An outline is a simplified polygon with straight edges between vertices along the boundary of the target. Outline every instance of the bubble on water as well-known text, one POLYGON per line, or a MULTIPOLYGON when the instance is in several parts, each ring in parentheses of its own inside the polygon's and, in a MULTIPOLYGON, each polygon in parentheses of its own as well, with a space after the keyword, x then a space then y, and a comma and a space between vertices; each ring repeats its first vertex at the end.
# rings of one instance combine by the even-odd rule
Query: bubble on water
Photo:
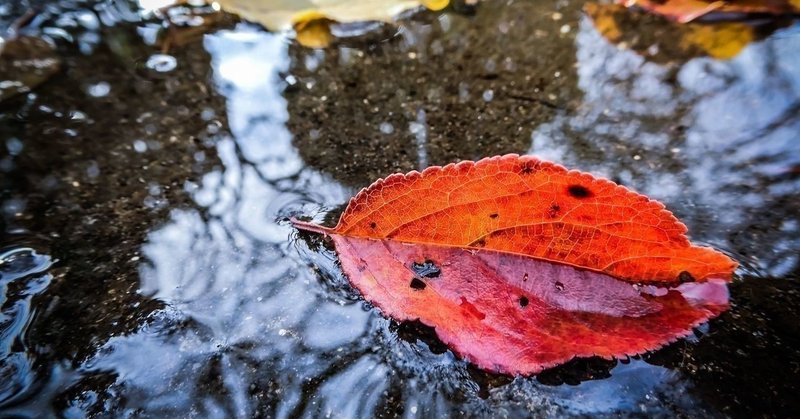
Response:
POLYGON ((148 186, 148 193, 153 196, 156 196, 160 195, 162 191, 160 185, 156 183, 150 183, 148 186))
POLYGON ((173 71, 177 66, 177 60, 173 56, 165 54, 152 54, 148 59, 146 63, 146 67, 157 72, 163 73, 173 71))
POLYGON ((101 40, 100 35, 94 32, 89 32, 79 35, 77 42, 79 46, 79 49, 83 55, 89 55, 93 53, 96 47, 100 44, 101 40))
POLYGON ((111 92, 111 87, 109 83, 105 82, 97 82, 99 83, 92 84, 88 86, 86 91, 90 96, 98 98, 107 96, 111 92))
POLYGON ((199 185, 197 183, 189 181, 186 181, 183 186, 183 190, 188 193, 192 194, 193 193, 199 189, 199 185))
POLYGON ((388 122, 382 122, 379 127, 381 133, 386 134, 391 134, 394 132, 394 128, 392 124, 388 122))
POLYGON ((78 121, 83 121, 87 119, 87 115, 83 112, 79 111, 74 111, 70 112, 69 117, 71 120, 78 121))
POLYGON ((6 147, 10 155, 15 156, 20 154, 24 146, 21 140, 15 137, 12 137, 6 140, 6 147))
POLYGON ((206 130, 209 134, 214 135, 219 133, 222 127, 222 126, 221 122, 217 121, 211 121, 207 126, 206 130))
POLYGON ((324 58, 324 51, 320 50, 314 50, 304 57, 304 65, 307 70, 313 72, 317 70, 320 66, 324 58))
POLYGON ((22 213, 26 206, 26 201, 22 199, 18 199, 12 198, 13 199, 8 199, 3 203, 2 208, 3 213, 9 216, 16 216, 22 213))
POLYGON ((489 89, 483 92, 482 97, 484 101, 488 102, 492 101, 494 97, 494 93, 493 90, 489 89))
POLYGON ((100 29, 100 23, 95 14, 89 11, 85 10, 83 11, 75 12, 75 17, 78 24, 79 24, 88 30, 94 31, 100 29))
POLYGON ((211 108, 206 108, 201 112, 200 117, 205 121, 209 121, 215 117, 216 116, 216 112, 211 108))
POLYGON ((133 144, 133 146, 134 150, 138 153, 142 153, 146 152, 148 147, 146 142, 142 140, 135 140, 133 144))

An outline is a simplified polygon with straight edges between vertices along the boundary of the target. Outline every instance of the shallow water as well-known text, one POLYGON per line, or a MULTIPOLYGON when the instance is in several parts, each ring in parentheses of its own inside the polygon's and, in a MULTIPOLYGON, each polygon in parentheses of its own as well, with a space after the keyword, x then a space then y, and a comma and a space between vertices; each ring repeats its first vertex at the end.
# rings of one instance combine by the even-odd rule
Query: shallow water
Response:
MULTIPOLYGON (((163 22, 122 1, 63 1, 46 5, 26 31, 54 40, 62 71, 32 92, 0 103, 0 198, 4 233, 0 251, 0 416, 352 417, 465 415, 473 417, 593 415, 786 416, 800 410, 800 334, 797 326, 800 261, 800 150, 800 32, 794 22, 749 45, 730 61, 688 54, 664 58, 609 43, 575 2, 515 2, 463 12, 421 13, 404 19, 397 31, 383 26, 320 51, 303 48, 285 37, 227 17, 162 52, 155 36, 163 22), (284 220, 297 213, 332 222, 355 191, 386 174, 510 152, 530 153, 609 178, 664 202, 689 228, 692 240, 722 249, 742 263, 732 288, 732 309, 686 338, 651 354, 622 361, 578 360, 528 379, 484 374, 454 356, 422 325, 392 323, 362 301, 339 271, 333 251, 315 237, 296 232, 284 220)), ((0 23, 7 26, 26 9, 0 5, 0 23)))

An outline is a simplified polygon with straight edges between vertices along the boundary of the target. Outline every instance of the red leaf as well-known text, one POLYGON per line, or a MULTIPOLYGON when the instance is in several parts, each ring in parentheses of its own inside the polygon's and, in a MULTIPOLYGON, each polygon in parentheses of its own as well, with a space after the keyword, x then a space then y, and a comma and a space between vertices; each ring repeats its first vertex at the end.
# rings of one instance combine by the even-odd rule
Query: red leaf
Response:
POLYGON ((608 181, 528 156, 507 155, 482 160, 429 168, 422 173, 396 174, 376 182, 352 199, 337 225, 331 232, 348 236, 493 250, 523 255, 605 273, 618 278, 639 282, 675 282, 689 276, 701 281, 713 277, 728 279, 736 265, 730 258, 710 248, 693 246, 685 235, 686 229, 662 204, 608 181))
POLYGON ((684 236, 685 228, 661 204, 612 183, 527 156, 508 155, 402 175, 393 175, 370 186, 353 198, 334 230, 294 220, 296 227, 332 235, 345 274, 356 288, 387 315, 400 321, 417 319, 435 328, 438 336, 456 352, 482 368, 507 373, 531 374, 578 356, 618 357, 652 350, 691 332, 691 328, 726 310, 728 301, 726 283, 737 264, 711 248, 692 246, 684 236), (625 281, 643 283, 684 282, 696 279, 706 281, 684 284, 674 289, 635 285, 625 281))
POLYGON ((617 0, 629 7, 638 6, 682 23, 688 22, 710 13, 742 13, 785 14, 795 14, 800 12, 800 4, 795 0, 741 0, 731 1, 709 0, 617 0))

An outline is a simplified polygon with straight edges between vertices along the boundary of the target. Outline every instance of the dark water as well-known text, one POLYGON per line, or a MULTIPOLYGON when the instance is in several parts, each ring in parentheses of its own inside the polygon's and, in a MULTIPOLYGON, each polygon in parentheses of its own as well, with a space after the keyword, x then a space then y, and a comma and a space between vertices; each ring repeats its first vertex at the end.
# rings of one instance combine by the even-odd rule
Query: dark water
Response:
POLYGON ((800 285, 800 31, 793 21, 752 43, 729 61, 670 49, 669 38, 645 53, 604 39, 577 2, 522 1, 410 16, 396 29, 382 26, 321 51, 305 49, 285 37, 223 16, 207 28, 172 27, 125 1, 0 3, 0 21, 5 29, 31 7, 39 12, 21 32, 52 40, 61 69, 39 88, 0 103, 0 206, 4 231, 0 247, 0 417, 180 417, 563 416, 791 416, 800 411, 800 285), (530 153, 615 180, 661 201, 688 225, 692 239, 722 249, 742 263, 732 287, 732 309, 686 338, 653 353, 623 361, 579 360, 528 379, 483 374, 452 355, 423 326, 391 323, 361 301, 337 268, 334 253, 313 236, 299 235, 282 220, 296 213, 332 220, 349 197, 376 178, 395 172, 509 152, 530 153), (166 48, 156 35, 169 32, 176 38, 166 48))

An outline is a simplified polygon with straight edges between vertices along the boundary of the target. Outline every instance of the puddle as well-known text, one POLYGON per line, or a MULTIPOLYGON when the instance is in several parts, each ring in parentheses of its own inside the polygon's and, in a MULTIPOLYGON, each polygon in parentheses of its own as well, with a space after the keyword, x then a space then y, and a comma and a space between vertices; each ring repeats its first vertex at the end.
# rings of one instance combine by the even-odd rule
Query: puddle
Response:
MULTIPOLYGON (((580 2, 516 2, 500 7, 477 7, 474 16, 452 10, 408 16, 394 34, 376 39, 352 36, 330 48, 313 50, 248 23, 222 18, 209 31, 184 37, 164 51, 159 43, 159 20, 138 14, 135 4, 118 1, 79 3, 64 0, 46 7, 26 31, 52 39, 62 69, 33 90, 0 103, 0 198, 4 236, 0 262, 2 314, 0 321, 0 414, 21 416, 392 417, 463 415, 472 417, 670 415, 707 416, 789 415, 797 410, 799 349, 798 304, 800 155, 795 146, 800 126, 800 40, 795 23, 751 43, 726 61, 696 54, 665 60, 611 43, 582 12, 580 2), (688 225, 692 240, 719 247, 743 264, 731 289, 732 309, 695 331, 694 335, 650 354, 621 361, 577 360, 534 377, 513 379, 477 371, 445 349, 422 327, 394 324, 361 300, 342 275, 332 251, 322 238, 295 231, 285 219, 300 214, 333 224, 346 201, 362 187, 391 173, 510 152, 530 153, 610 178, 661 201, 688 225)), ((0 6, 0 24, 7 26, 26 11, 16 6, 0 6)), ((439 269, 426 261, 410 268, 423 277, 435 276, 439 269)))

